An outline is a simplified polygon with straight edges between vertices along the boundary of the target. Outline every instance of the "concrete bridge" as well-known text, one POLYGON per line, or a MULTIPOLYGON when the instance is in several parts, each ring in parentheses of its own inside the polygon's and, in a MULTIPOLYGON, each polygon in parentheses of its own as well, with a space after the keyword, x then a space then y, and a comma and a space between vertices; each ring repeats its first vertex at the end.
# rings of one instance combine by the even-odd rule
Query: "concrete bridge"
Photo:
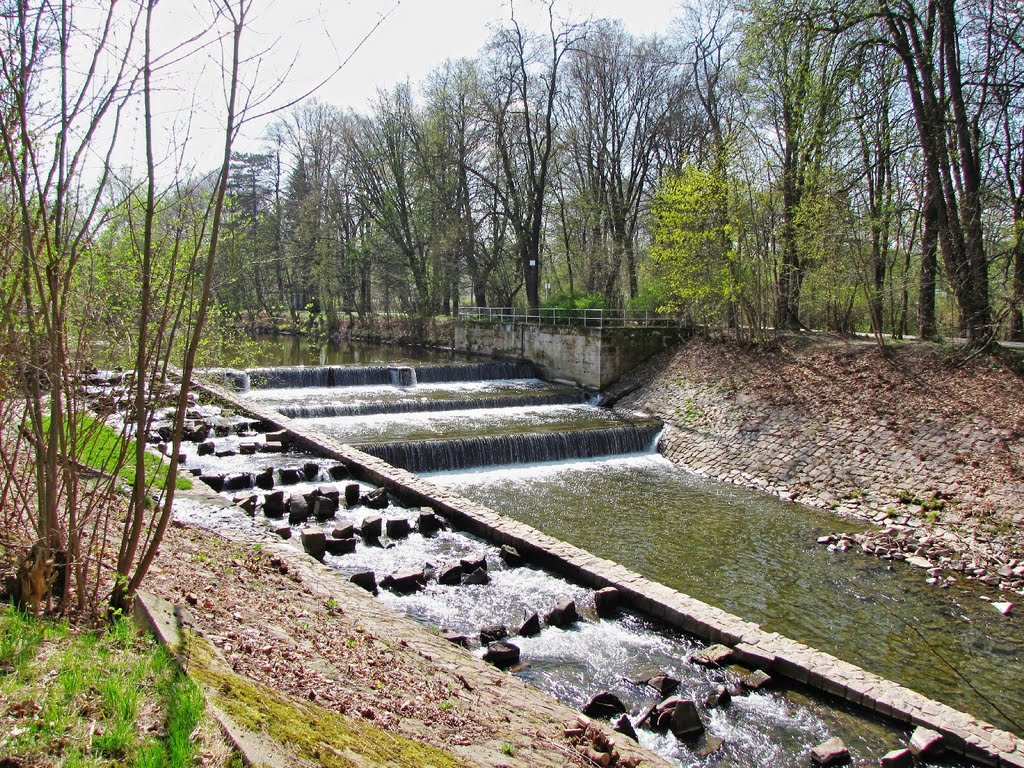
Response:
POLYGON ((680 318, 649 313, 614 310, 591 310, 487 308, 460 308, 454 339, 455 350, 463 352, 529 359, 545 378, 554 381, 567 381, 592 390, 602 390, 657 353, 694 335, 694 327, 680 318))

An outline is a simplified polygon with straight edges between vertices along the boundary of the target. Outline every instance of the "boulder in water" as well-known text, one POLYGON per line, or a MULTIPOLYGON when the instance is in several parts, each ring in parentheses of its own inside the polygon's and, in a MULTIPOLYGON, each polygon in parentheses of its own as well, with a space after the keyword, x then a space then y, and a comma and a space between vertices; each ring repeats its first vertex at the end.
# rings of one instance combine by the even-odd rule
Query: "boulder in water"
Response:
POLYGON ((271 490, 274 486, 274 473, 272 467, 267 467, 255 475, 255 486, 264 490, 271 490))
POLYGON ((357 540, 355 537, 341 538, 330 537, 326 539, 325 544, 327 552, 336 556, 353 553, 356 549, 357 540))
POLYGON ((199 456, 212 455, 216 452, 216 447, 214 441, 211 440, 200 443, 197 447, 197 452, 199 456))
POLYGON ((203 474, 199 478, 215 492, 220 492, 224 490, 225 475, 221 474, 203 474))
POLYGON ((526 637, 535 636, 540 634, 541 628, 540 618, 538 612, 532 612, 525 620, 518 630, 517 634, 526 637))
POLYGON ((378 488, 362 496, 361 503, 368 508, 380 510, 389 506, 389 500, 386 488, 378 488))
POLYGON ((265 495, 263 507, 264 515, 273 518, 279 518, 283 516, 287 510, 287 503, 285 499, 285 492, 280 490, 265 495))
POLYGON ((304 476, 302 470, 293 466, 279 469, 280 482, 285 485, 291 485, 296 484, 302 481, 304 476))
POLYGON ((289 504, 289 522, 296 525, 306 522, 310 515, 309 505, 305 497, 300 494, 291 494, 289 504))
POLYGON ((597 615, 602 618, 608 617, 614 614, 618 609, 620 600, 620 595, 619 590, 614 587, 606 587, 595 591, 594 595, 595 607, 597 615))
POLYGON ((408 593, 422 589, 425 585, 424 573, 422 569, 409 569, 396 572, 386 577, 381 581, 381 585, 390 590, 401 593, 408 593))
POLYGON ((306 462, 303 466, 303 473, 307 481, 312 481, 318 479, 320 472, 320 465, 316 462, 306 462))
POLYGON ((223 486, 223 490, 228 492, 232 491, 249 489, 254 486, 254 477, 252 473, 245 472, 228 475, 224 478, 223 486))
POLYGON ((334 480, 341 480, 349 477, 349 469, 343 464, 338 463, 328 466, 327 471, 328 475, 334 480))
POLYGON ((727 706, 731 701, 732 696, 728 688, 724 685, 718 684, 715 689, 707 694, 704 700, 705 708, 709 709, 714 708, 727 706))
POLYGON ((316 529, 304 529, 301 535, 301 542, 305 551, 318 560, 323 560, 326 553, 326 535, 324 531, 316 529))
POLYGON ((464 558, 460 561, 463 568, 467 573, 472 572, 478 569, 487 570, 487 566, 486 557, 483 555, 464 558))
POLYGON ((461 584, 463 573, 461 564, 456 563, 443 566, 436 571, 436 578, 439 584, 452 586, 461 584))
POLYGON ((364 517, 361 523, 360 532, 363 537, 369 539, 377 539, 382 535, 383 527, 382 519, 380 515, 369 515, 364 517))
POLYGON ((326 497, 321 496, 316 499, 313 511, 314 516, 318 519, 323 520, 332 518, 336 515, 338 507, 337 501, 326 497))
POLYGON ((421 508, 417 518, 416 529, 423 535, 428 535, 440 530, 443 526, 442 522, 434 511, 428 507, 421 508))
POLYGON ((374 572, 370 570, 353 573, 350 577, 350 581, 354 584, 375 595, 377 594, 377 584, 374 572))
POLYGON ((511 567, 517 567, 521 565, 523 561, 523 559, 517 549, 509 545, 503 545, 499 551, 499 555, 505 564, 511 567))
POLYGON ((253 517, 260 498, 254 494, 235 498, 235 504, 245 511, 249 516, 253 517))
POLYGON ((579 619, 576 608, 575 601, 570 598, 566 598, 556 604, 556 606, 546 613, 544 617, 545 621, 548 625, 563 628, 569 626, 579 619))
POLYGON ((773 678, 762 670, 756 670, 740 678, 740 683, 746 690, 756 691, 767 686, 772 683, 773 678))
POLYGON ((465 585, 485 585, 490 583, 490 578, 487 571, 481 568, 479 568, 465 575, 464 575, 462 583, 465 585))
POLYGON ((836 737, 833 737, 812 748, 810 753, 812 761, 815 765, 828 766, 839 765, 844 764, 850 760, 850 753, 841 739, 836 737))
POLYGON ((695 704, 692 700, 683 698, 676 701, 671 711, 671 715, 668 722, 668 727, 677 738, 683 739, 692 738, 703 733, 705 728, 695 704))
POLYGON ((361 492, 360 487, 357 483, 350 483, 345 486, 344 492, 346 507, 351 508, 357 505, 359 501, 361 492))
POLYGON ((680 680, 674 678, 668 675, 660 674, 650 679, 647 684, 655 690, 664 698, 670 696, 679 688, 680 680))
POLYGON ((343 539, 352 538, 355 534, 354 523, 347 521, 338 524, 332 531, 332 537, 338 539, 343 539))
POLYGON ((690 660, 695 663, 704 666, 712 667, 723 666, 730 661, 734 653, 733 649, 721 644, 715 644, 702 649, 691 656, 690 660))
POLYGON ((581 710, 583 714, 589 717, 607 719, 626 712, 626 709, 620 698, 610 691, 602 691, 591 698, 585 706, 581 710))
POLYGON ((392 539, 397 538, 402 538, 406 537, 411 533, 412 527, 410 522, 407 518, 401 517, 395 518, 388 518, 385 524, 387 537, 392 539))
POLYGON ((913 754, 909 749, 905 748, 904 749, 894 750, 887 753, 880 759, 880 764, 881 768, 910 768, 913 763, 913 754))
POLYGON ((292 530, 290 525, 277 525, 272 528, 273 532, 286 541, 292 537, 292 530))
POLYGON ((519 662, 520 656, 520 651, 519 647, 511 643, 500 641, 489 643, 483 657, 485 661, 489 662, 500 668, 505 668, 510 667, 519 662))
POLYGON ((321 484, 316 489, 321 497, 330 499, 336 503, 339 503, 341 494, 337 486, 329 484, 321 484))
POLYGON ((630 738, 635 741, 639 741, 639 738, 634 727, 629 718, 626 714, 622 714, 614 722, 612 726, 613 730, 630 738))
POLYGON ((486 645, 490 643, 506 639, 510 635, 505 625, 495 625, 487 625, 481 628, 479 635, 481 645, 486 645))

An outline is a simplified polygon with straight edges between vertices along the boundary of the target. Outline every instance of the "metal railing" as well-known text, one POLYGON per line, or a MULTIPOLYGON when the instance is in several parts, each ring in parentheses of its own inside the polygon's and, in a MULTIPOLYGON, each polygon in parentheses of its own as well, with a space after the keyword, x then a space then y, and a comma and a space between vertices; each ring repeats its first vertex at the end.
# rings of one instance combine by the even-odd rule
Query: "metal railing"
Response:
POLYGON ((675 328, 688 327, 692 324, 686 316, 664 315, 653 312, 624 310, 542 308, 534 309, 524 309, 504 307, 459 307, 459 317, 460 321, 522 325, 561 325, 600 328, 675 328))

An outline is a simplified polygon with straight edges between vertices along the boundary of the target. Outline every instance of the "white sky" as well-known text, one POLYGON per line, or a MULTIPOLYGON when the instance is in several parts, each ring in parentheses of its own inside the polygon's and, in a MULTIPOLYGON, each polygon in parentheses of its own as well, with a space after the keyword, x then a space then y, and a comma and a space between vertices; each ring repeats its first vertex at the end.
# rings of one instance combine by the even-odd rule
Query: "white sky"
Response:
MULTIPOLYGON (((287 80, 274 99, 279 104, 303 93, 335 71, 384 14, 391 13, 338 74, 316 94, 319 100, 364 111, 379 88, 387 88, 407 78, 416 84, 447 58, 473 57, 489 38, 492 28, 510 18, 510 0, 302 0, 258 0, 253 21, 244 41, 251 52, 267 50, 261 64, 261 81, 265 86, 288 71, 287 80)), ((189 155, 201 167, 215 165, 220 137, 214 126, 223 98, 214 66, 201 73, 175 74, 164 93, 167 115, 175 102, 194 103, 189 129, 194 143, 189 155)), ((645 35, 665 32, 680 8, 680 0, 556 0, 556 15, 573 20, 592 18, 622 18, 630 32, 645 35)), ((159 42, 168 45, 195 32, 198 17, 188 0, 165 0, 157 6, 159 42)), ((523 28, 541 32, 546 26, 546 8, 536 0, 516 0, 515 13, 523 28)), ((251 126, 238 149, 255 150, 267 121, 251 126)), ((178 118, 178 131, 183 130, 184 119, 178 118)))

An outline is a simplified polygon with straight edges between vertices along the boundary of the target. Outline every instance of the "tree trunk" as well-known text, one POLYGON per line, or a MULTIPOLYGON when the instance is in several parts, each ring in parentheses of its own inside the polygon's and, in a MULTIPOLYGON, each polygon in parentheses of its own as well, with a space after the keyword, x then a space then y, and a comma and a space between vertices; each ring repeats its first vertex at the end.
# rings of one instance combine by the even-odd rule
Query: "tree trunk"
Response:
POLYGON ((918 313, 919 317, 919 338, 932 341, 937 338, 935 297, 936 289, 938 237, 938 213, 933 199, 929 197, 926 201, 923 213, 922 252, 919 285, 918 313))

